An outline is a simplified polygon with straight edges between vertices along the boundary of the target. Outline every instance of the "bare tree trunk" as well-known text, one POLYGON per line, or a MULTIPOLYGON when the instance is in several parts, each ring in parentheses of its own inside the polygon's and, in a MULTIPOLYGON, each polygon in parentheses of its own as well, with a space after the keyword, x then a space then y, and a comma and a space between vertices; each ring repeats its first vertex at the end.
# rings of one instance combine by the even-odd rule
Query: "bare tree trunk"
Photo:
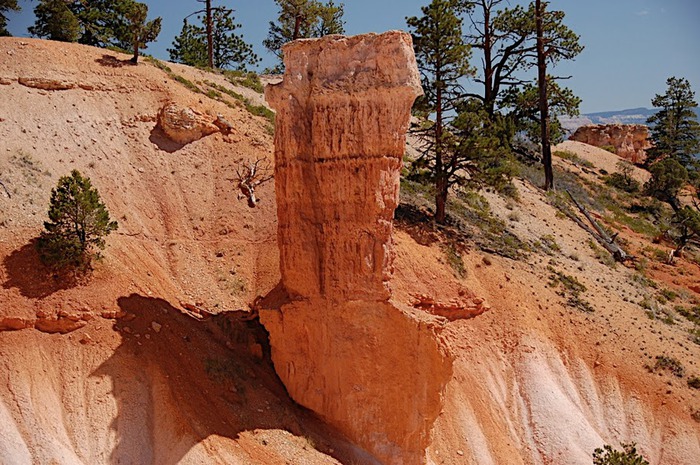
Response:
POLYGON ((554 188, 553 179, 552 158, 550 140, 550 133, 548 113, 547 83, 546 72, 545 40, 543 33, 543 24, 544 8, 541 3, 541 0, 536 0, 536 19, 537 41, 537 55, 538 77, 540 118, 541 132, 541 140, 544 170, 545 174, 545 182, 544 189, 547 190, 554 188))
MULTIPOLYGON (((436 206, 435 221, 439 224, 444 224, 446 219, 445 209, 447 193, 447 179, 444 173, 446 169, 443 162, 443 98, 441 86, 438 85, 436 99, 436 112, 435 135, 435 165, 436 187, 436 206)), ((436 82, 441 83, 441 73, 436 71, 436 82)), ((437 68, 440 69, 439 62, 437 68)))
POLYGON ((214 69, 213 54, 213 48, 212 15, 211 0, 206 0, 206 24, 207 44, 208 64, 209 68, 214 69))
POLYGON ((611 253, 616 261, 623 262, 631 257, 615 242, 616 234, 611 238, 606 232, 588 212, 573 196, 567 189, 567 193, 578 209, 586 218, 595 230, 590 228, 576 216, 567 215, 596 239, 603 247, 611 253))
POLYGON ((486 104, 486 109, 489 115, 490 120, 493 120, 495 108, 495 104, 493 96, 493 75, 494 71, 493 67, 492 50, 492 42, 490 18, 491 9, 482 4, 484 15, 484 70, 485 74, 484 79, 485 92, 484 96, 486 104))
POLYGON ((301 13, 300 15, 298 12, 295 18, 295 26, 293 36, 293 40, 295 40, 299 38, 300 34, 300 30, 302 19, 301 13))
POLYGON ((138 32, 135 32, 133 42, 134 40, 133 50, 134 54, 130 61, 135 64, 137 64, 139 55, 139 36, 138 32))

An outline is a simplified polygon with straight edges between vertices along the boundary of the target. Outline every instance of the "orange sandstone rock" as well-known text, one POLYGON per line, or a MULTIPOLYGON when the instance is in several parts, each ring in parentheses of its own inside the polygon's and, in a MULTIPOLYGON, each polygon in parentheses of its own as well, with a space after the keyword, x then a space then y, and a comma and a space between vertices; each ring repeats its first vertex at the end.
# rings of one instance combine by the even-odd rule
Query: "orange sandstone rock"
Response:
POLYGON ((411 107, 422 89, 409 34, 392 32, 351 37, 336 36, 292 42, 284 47, 286 71, 282 83, 267 88, 266 98, 277 111, 275 145, 275 178, 278 209, 281 280, 280 292, 261 301, 260 319, 269 332, 274 366, 293 399, 316 412, 385 464, 423 464, 431 427, 441 409, 443 389, 451 374, 452 362, 438 336, 446 319, 391 303, 388 281, 392 271, 393 251, 391 239, 393 214, 398 202, 399 177, 411 107))
POLYGON ((651 147, 651 143, 648 139, 649 133, 647 126, 639 124, 627 125, 629 124, 610 124, 606 125, 588 125, 580 127, 575 132, 569 139, 598 147, 610 146, 615 147, 617 155, 624 159, 636 164, 642 164, 646 158, 645 151, 651 147))

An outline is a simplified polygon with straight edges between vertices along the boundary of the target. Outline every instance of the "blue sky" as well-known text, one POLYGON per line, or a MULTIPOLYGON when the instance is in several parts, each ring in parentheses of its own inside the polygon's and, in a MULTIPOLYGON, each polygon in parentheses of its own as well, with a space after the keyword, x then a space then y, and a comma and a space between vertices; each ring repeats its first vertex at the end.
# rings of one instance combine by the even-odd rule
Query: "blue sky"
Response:
MULTIPOLYGON (((566 83, 583 101, 581 107, 583 113, 631 108, 642 106, 651 107, 650 101, 654 94, 664 92, 666 79, 671 76, 688 78, 695 92, 700 95, 700 0, 553 0, 550 7, 566 11, 565 23, 580 36, 585 49, 574 62, 561 64, 554 72, 558 75, 572 75, 566 83)), ((421 6, 427 4, 429 0, 345 0, 346 33, 353 34, 405 28, 405 16, 419 15, 421 6)), ((235 9, 236 20, 242 24, 244 39, 251 43, 263 61, 263 67, 274 63, 274 57, 263 48, 262 41, 266 36, 269 22, 276 17, 276 6, 273 0, 213 0, 213 5, 224 5, 235 9)), ((146 0, 149 7, 149 17, 163 16, 163 28, 158 41, 150 45, 147 52, 161 59, 168 59, 167 48, 171 46, 173 37, 179 33, 184 17, 202 5, 194 0, 178 0, 166 1, 146 0)), ((33 11, 36 0, 19 0, 23 12, 8 14, 10 32, 17 36, 28 36, 27 27, 33 23, 33 11)), ((523 1, 512 0, 512 4, 527 3, 523 1)))

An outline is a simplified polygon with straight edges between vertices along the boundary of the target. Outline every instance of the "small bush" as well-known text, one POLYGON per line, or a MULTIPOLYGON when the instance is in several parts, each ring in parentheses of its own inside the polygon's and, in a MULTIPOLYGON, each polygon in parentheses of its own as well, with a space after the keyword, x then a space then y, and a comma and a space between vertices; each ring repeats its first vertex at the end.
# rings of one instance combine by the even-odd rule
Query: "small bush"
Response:
POLYGON ((671 372, 674 376, 679 377, 683 377, 685 373, 685 369, 679 361, 673 357, 665 355, 656 356, 656 362, 653 369, 660 369, 671 372))
POLYGON ((61 177, 56 188, 52 189, 48 215, 50 220, 44 223, 45 229, 37 242, 37 247, 41 260, 47 265, 57 271, 65 269, 73 269, 86 272, 90 267, 92 259, 99 256, 97 250, 105 249, 105 237, 118 228, 117 222, 110 219, 109 214, 96 189, 92 187, 90 179, 81 175, 79 171, 73 170, 70 176, 61 177))
POLYGON ((581 166, 591 169, 595 168, 593 164, 587 160, 583 159, 576 154, 572 152, 568 151, 554 151, 553 155, 563 159, 571 161, 574 165, 581 166))
POLYGON ((633 443, 629 444, 623 443, 622 446, 623 450, 621 451, 615 450, 611 445, 605 445, 602 449, 600 448, 595 449, 593 456, 593 465, 649 465, 649 462, 641 455, 637 453, 636 444, 633 443))
POLYGON ((608 185, 626 192, 631 193, 635 193, 639 192, 641 188, 641 184, 636 180, 632 178, 626 178, 623 174, 619 173, 613 173, 605 178, 605 183, 608 185))
POLYGON ((617 153, 617 149, 615 146, 611 145, 604 145, 600 147, 600 148, 609 152, 615 154, 617 153))
POLYGON ((257 74, 253 72, 249 72, 234 70, 227 70, 222 73, 232 84, 249 88, 261 94, 264 92, 264 88, 257 74))
POLYGON ((687 382, 688 386, 694 389, 700 389, 700 377, 695 376, 691 376, 688 380, 687 382))

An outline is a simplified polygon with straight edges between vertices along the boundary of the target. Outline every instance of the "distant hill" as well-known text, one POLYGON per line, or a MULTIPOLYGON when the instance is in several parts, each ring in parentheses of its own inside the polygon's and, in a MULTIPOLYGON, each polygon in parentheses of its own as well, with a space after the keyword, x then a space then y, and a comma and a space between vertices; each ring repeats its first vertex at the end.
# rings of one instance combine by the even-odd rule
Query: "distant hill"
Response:
MULTIPOLYGON (((658 110, 641 107, 637 108, 615 111, 608 111, 585 114, 573 118, 567 117, 560 117, 560 120, 567 132, 572 132, 581 126, 591 124, 612 124, 616 123, 625 124, 645 124, 648 117, 654 114, 658 110)), ((695 110, 700 121, 700 111, 697 107, 695 110)))

